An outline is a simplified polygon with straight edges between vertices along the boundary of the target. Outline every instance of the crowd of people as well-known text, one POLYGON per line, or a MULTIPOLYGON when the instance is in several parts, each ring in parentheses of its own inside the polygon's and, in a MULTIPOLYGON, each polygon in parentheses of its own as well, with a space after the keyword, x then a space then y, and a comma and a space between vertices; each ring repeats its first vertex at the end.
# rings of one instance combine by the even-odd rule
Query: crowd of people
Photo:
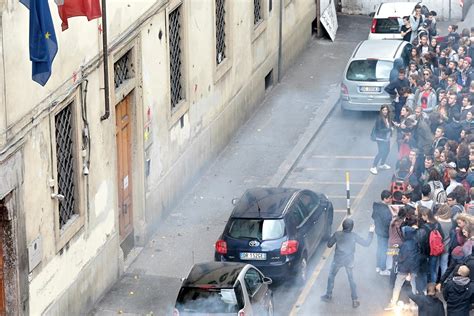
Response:
POLYGON ((376 270, 378 274, 389 276, 393 287, 392 295, 388 302, 387 310, 396 308, 404 282, 410 282, 411 290, 408 294, 411 304, 418 304, 419 315, 444 315, 444 305, 437 297, 437 292, 441 292, 447 307, 448 315, 467 315, 474 300, 474 144, 474 69, 471 65, 474 57, 474 28, 464 29, 459 33, 456 25, 449 25, 447 37, 436 37, 436 28, 430 29, 433 22, 433 12, 426 18, 420 15, 419 7, 413 16, 405 18, 402 36, 413 44, 408 60, 397 60, 390 76, 390 83, 385 89, 393 98, 393 104, 382 106, 371 135, 372 140, 377 141, 378 151, 370 172, 377 175, 380 170, 392 169, 387 162, 393 132, 396 136, 398 156, 390 189, 381 192, 381 201, 373 203, 373 217, 377 239, 376 270), (432 20, 426 26, 425 20, 432 20))

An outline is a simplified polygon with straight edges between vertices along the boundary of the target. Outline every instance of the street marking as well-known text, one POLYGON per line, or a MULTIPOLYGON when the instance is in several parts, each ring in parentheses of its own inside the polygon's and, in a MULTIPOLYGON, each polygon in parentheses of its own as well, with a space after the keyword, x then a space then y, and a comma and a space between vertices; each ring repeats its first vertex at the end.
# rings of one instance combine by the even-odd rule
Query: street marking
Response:
POLYGON ((367 172, 368 170, 368 168, 317 168, 310 167, 302 169, 305 171, 345 171, 362 171, 367 172))
MULTIPOLYGON (((300 184, 311 184, 318 185, 316 184, 329 185, 344 185, 347 183, 343 181, 298 181, 295 183, 300 184)), ((352 182, 350 184, 359 185, 363 185, 366 183, 364 182, 352 182)))
POLYGON ((317 155, 313 155, 310 157, 314 158, 323 159, 357 159, 370 160, 374 159, 374 156, 333 156, 317 155))
MULTIPOLYGON (((289 315, 292 316, 296 316, 299 309, 304 303, 308 297, 309 293, 320 274, 325 264, 329 258, 336 247, 334 246, 331 248, 326 248, 319 262, 315 268, 310 278, 306 284, 292 308, 289 315)), ((354 214, 363 197, 368 190, 369 187, 375 177, 370 175, 359 193, 356 197, 352 209, 352 214, 354 214)), ((337 229, 338 230, 342 230, 342 220, 341 223, 337 229)))
POLYGON ((334 213, 347 213, 347 209, 336 209, 335 208, 334 213))
POLYGON ((345 199, 348 197, 345 195, 327 195, 328 199, 345 199))

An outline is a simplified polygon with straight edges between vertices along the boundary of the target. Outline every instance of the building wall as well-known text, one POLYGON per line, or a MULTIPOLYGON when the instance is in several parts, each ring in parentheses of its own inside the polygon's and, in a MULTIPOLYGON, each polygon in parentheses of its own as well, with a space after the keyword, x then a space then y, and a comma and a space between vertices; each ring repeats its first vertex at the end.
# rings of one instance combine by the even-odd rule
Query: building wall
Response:
MULTIPOLYGON (((118 230, 117 167, 115 132, 115 105, 131 92, 133 96, 132 122, 134 127, 132 144, 134 224, 135 244, 144 244, 161 217, 179 200, 179 196, 217 154, 223 149, 239 127, 246 121, 264 98, 266 77, 272 70, 274 83, 278 78, 279 1, 272 0, 273 8, 269 11, 269 1, 262 0, 264 21, 255 29, 253 21, 253 1, 226 1, 226 19, 227 59, 216 67, 214 0, 182 1, 182 16, 185 101, 177 110, 170 111, 170 73, 168 15, 179 2, 175 0, 141 1, 128 2, 117 0, 107 1, 109 40, 109 68, 111 115, 107 121, 99 119, 104 113, 103 70, 99 55, 101 48, 100 19, 88 22, 85 18, 71 18, 68 31, 62 32, 54 2, 49 0, 59 46, 59 50, 53 65, 53 73, 46 86, 42 87, 31 81, 31 66, 28 49, 28 10, 16 1, 4 1, 1 21, 3 62, 0 67, 0 85, 0 172, 11 165, 11 159, 20 152, 23 180, 17 181, 19 204, 18 212, 24 214, 25 248, 40 240, 38 264, 30 268, 27 286, 29 314, 47 314, 59 315, 84 313, 118 277, 124 265, 118 230), (60 234, 58 227, 58 201, 50 196, 57 191, 55 158, 54 116, 70 102, 75 102, 76 177, 79 190, 77 198, 81 211, 73 227, 60 234), (134 76, 116 90, 114 87, 113 65, 128 49, 132 49, 134 76), (83 157, 81 148, 84 144, 81 134, 86 124, 81 117, 81 103, 86 107, 90 136, 90 163, 88 176, 82 174, 83 157), (83 79, 88 81, 87 95, 83 89, 86 83, 83 79)), ((288 68, 311 38, 311 23, 315 17, 315 4, 313 0, 284 0, 282 69, 288 68)))
MULTIPOLYGON (((461 19, 462 13, 462 9, 460 5, 458 0, 424 0, 423 3, 425 5, 431 10, 437 11, 438 19, 448 19, 449 15, 449 7, 451 2, 451 18, 457 20, 461 19)), ((342 12, 348 14, 368 14, 375 11, 380 3, 380 0, 342 0, 342 12)), ((387 0, 386 2, 399 2, 396 0, 387 0)), ((417 1, 411 1, 411 0, 407 2, 419 2, 417 1)))

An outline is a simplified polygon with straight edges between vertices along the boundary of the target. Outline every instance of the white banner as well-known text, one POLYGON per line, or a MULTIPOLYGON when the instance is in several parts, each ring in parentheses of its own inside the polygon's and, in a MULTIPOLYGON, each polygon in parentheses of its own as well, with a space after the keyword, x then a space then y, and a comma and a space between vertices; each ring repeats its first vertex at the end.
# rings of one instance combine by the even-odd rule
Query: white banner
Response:
POLYGON ((321 20, 321 24, 323 25, 330 37, 333 42, 335 40, 336 34, 338 27, 337 16, 334 3, 330 0, 329 4, 326 8, 322 13, 320 20, 321 20))

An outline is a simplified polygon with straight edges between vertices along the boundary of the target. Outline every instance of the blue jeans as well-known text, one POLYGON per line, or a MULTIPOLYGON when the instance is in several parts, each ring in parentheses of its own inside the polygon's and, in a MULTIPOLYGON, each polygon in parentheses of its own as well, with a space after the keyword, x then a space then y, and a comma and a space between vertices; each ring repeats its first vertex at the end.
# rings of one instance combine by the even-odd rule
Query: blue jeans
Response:
POLYGON ((425 291, 426 291, 428 280, 428 273, 426 272, 418 272, 416 276, 416 286, 418 293, 422 293, 425 291))
POLYGON ((377 167, 380 162, 381 165, 385 164, 387 158, 390 151, 390 141, 377 141, 378 151, 378 152, 374 159, 373 163, 373 167, 377 167))
POLYGON ((448 266, 449 256, 449 252, 445 252, 440 256, 440 260, 438 261, 439 267, 441 273, 441 277, 446 271, 448 266))
POLYGON ((377 235, 377 242, 376 263, 376 267, 378 267, 382 270, 386 270, 387 255, 388 241, 388 237, 384 237, 377 235))
POLYGON ((428 283, 436 283, 437 278, 438 274, 439 261, 440 257, 438 256, 430 256, 429 259, 429 272, 428 283))
POLYGON ((328 279, 327 290, 326 294, 329 296, 332 296, 334 285, 335 278, 340 268, 344 267, 346 271, 348 278, 351 290, 351 294, 352 300, 356 300, 357 298, 356 285, 354 281, 353 274, 353 267, 351 266, 344 265, 337 263, 333 261, 331 265, 331 266, 328 279))

